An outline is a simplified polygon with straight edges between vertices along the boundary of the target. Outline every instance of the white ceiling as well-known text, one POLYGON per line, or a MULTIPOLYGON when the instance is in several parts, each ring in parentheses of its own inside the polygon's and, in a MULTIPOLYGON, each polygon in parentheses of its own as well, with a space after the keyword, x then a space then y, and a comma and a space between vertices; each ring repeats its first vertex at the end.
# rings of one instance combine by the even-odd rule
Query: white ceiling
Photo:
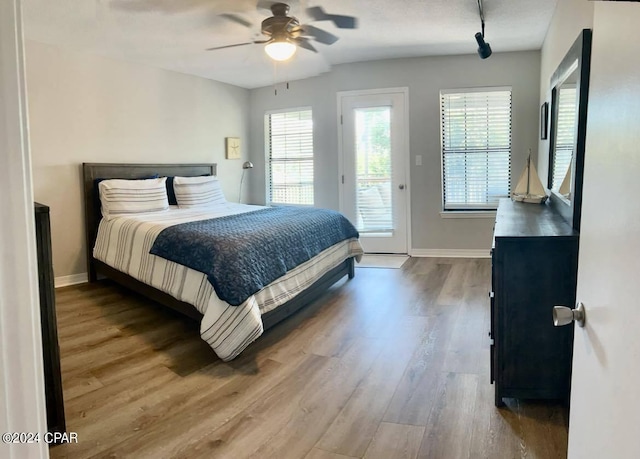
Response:
MULTIPOLYGON (((329 13, 357 16, 360 26, 355 30, 338 29, 330 22, 316 22, 312 24, 340 37, 339 41, 330 46, 315 44, 318 54, 301 49, 289 62, 275 65, 264 53, 263 44, 205 52, 207 48, 261 39, 259 22, 271 15, 269 10, 255 8, 259 0, 23 0, 24 31, 27 39, 128 61, 199 76, 248 88, 252 88, 314 76, 327 71, 335 64, 391 58, 475 53, 477 46, 473 35, 481 30, 477 0, 290 0, 291 14, 304 23, 310 22, 304 10, 312 6, 321 6, 329 13), (250 29, 219 15, 231 13, 251 22, 250 29)), ((557 0, 484 0, 485 37, 495 53, 513 51, 540 49, 553 13, 557 0)))

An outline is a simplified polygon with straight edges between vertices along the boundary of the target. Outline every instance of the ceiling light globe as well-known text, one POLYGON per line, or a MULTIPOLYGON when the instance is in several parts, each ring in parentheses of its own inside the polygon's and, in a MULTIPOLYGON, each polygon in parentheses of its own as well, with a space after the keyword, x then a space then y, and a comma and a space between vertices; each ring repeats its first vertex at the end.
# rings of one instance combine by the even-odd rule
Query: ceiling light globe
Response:
POLYGON ((285 61, 291 58, 295 54, 297 47, 293 44, 289 42, 285 41, 273 41, 275 42, 268 43, 265 47, 265 51, 268 56, 274 60, 279 61, 285 61))

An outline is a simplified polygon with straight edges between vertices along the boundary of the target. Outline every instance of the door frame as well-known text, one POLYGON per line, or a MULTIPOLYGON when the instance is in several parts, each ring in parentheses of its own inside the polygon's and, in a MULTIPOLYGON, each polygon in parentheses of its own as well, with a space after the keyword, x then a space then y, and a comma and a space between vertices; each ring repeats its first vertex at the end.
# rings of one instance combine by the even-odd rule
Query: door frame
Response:
MULTIPOLYGON (((35 230, 27 108, 27 96, 21 6, 20 0, 0 2, 0 98, 2 105, 0 128, 0 178, 10 192, 0 200, 0 207, 10 216, 0 222, 0 245, 13 265, 10 270, 0 272, 0 300, 0 411, 4 412, 0 417, 0 431, 5 432, 46 432, 46 410, 40 320, 35 230)), ((47 443, 41 439, 40 443, 32 444, 0 443, 0 456, 14 458, 49 458, 47 443)))
POLYGON ((401 153, 404 157, 406 203, 407 255, 411 253, 412 249, 411 204, 411 169, 410 140, 409 127, 410 123, 409 114, 409 87, 394 87, 377 89, 337 91, 337 121, 338 143, 338 173, 337 178, 338 184, 339 210, 344 213, 343 197, 344 199, 344 183, 341 181, 344 174, 344 157, 343 142, 344 138, 342 118, 342 103, 344 98, 348 97, 387 94, 402 94, 404 101, 404 128, 402 129, 403 141, 403 148, 401 153))

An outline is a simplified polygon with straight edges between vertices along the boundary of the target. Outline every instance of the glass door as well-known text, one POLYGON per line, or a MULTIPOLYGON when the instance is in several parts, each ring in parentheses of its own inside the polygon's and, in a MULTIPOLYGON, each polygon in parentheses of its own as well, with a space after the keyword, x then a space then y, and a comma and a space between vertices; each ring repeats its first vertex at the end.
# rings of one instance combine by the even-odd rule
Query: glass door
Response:
POLYGON ((363 246, 368 253, 407 253, 407 199, 405 161, 404 93, 392 93, 388 94, 374 94, 352 95, 342 97, 343 178, 342 209, 355 225, 360 233, 363 246))

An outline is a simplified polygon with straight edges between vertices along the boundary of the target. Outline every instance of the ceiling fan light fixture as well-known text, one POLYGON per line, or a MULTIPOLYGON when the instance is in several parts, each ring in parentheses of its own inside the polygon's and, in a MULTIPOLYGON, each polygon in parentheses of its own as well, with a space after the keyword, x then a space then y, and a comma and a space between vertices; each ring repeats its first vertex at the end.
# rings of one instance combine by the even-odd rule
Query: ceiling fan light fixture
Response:
POLYGON ((295 53, 297 49, 296 45, 285 40, 278 40, 268 43, 265 47, 265 51, 268 56, 274 60, 279 61, 285 61, 291 58, 295 53))

